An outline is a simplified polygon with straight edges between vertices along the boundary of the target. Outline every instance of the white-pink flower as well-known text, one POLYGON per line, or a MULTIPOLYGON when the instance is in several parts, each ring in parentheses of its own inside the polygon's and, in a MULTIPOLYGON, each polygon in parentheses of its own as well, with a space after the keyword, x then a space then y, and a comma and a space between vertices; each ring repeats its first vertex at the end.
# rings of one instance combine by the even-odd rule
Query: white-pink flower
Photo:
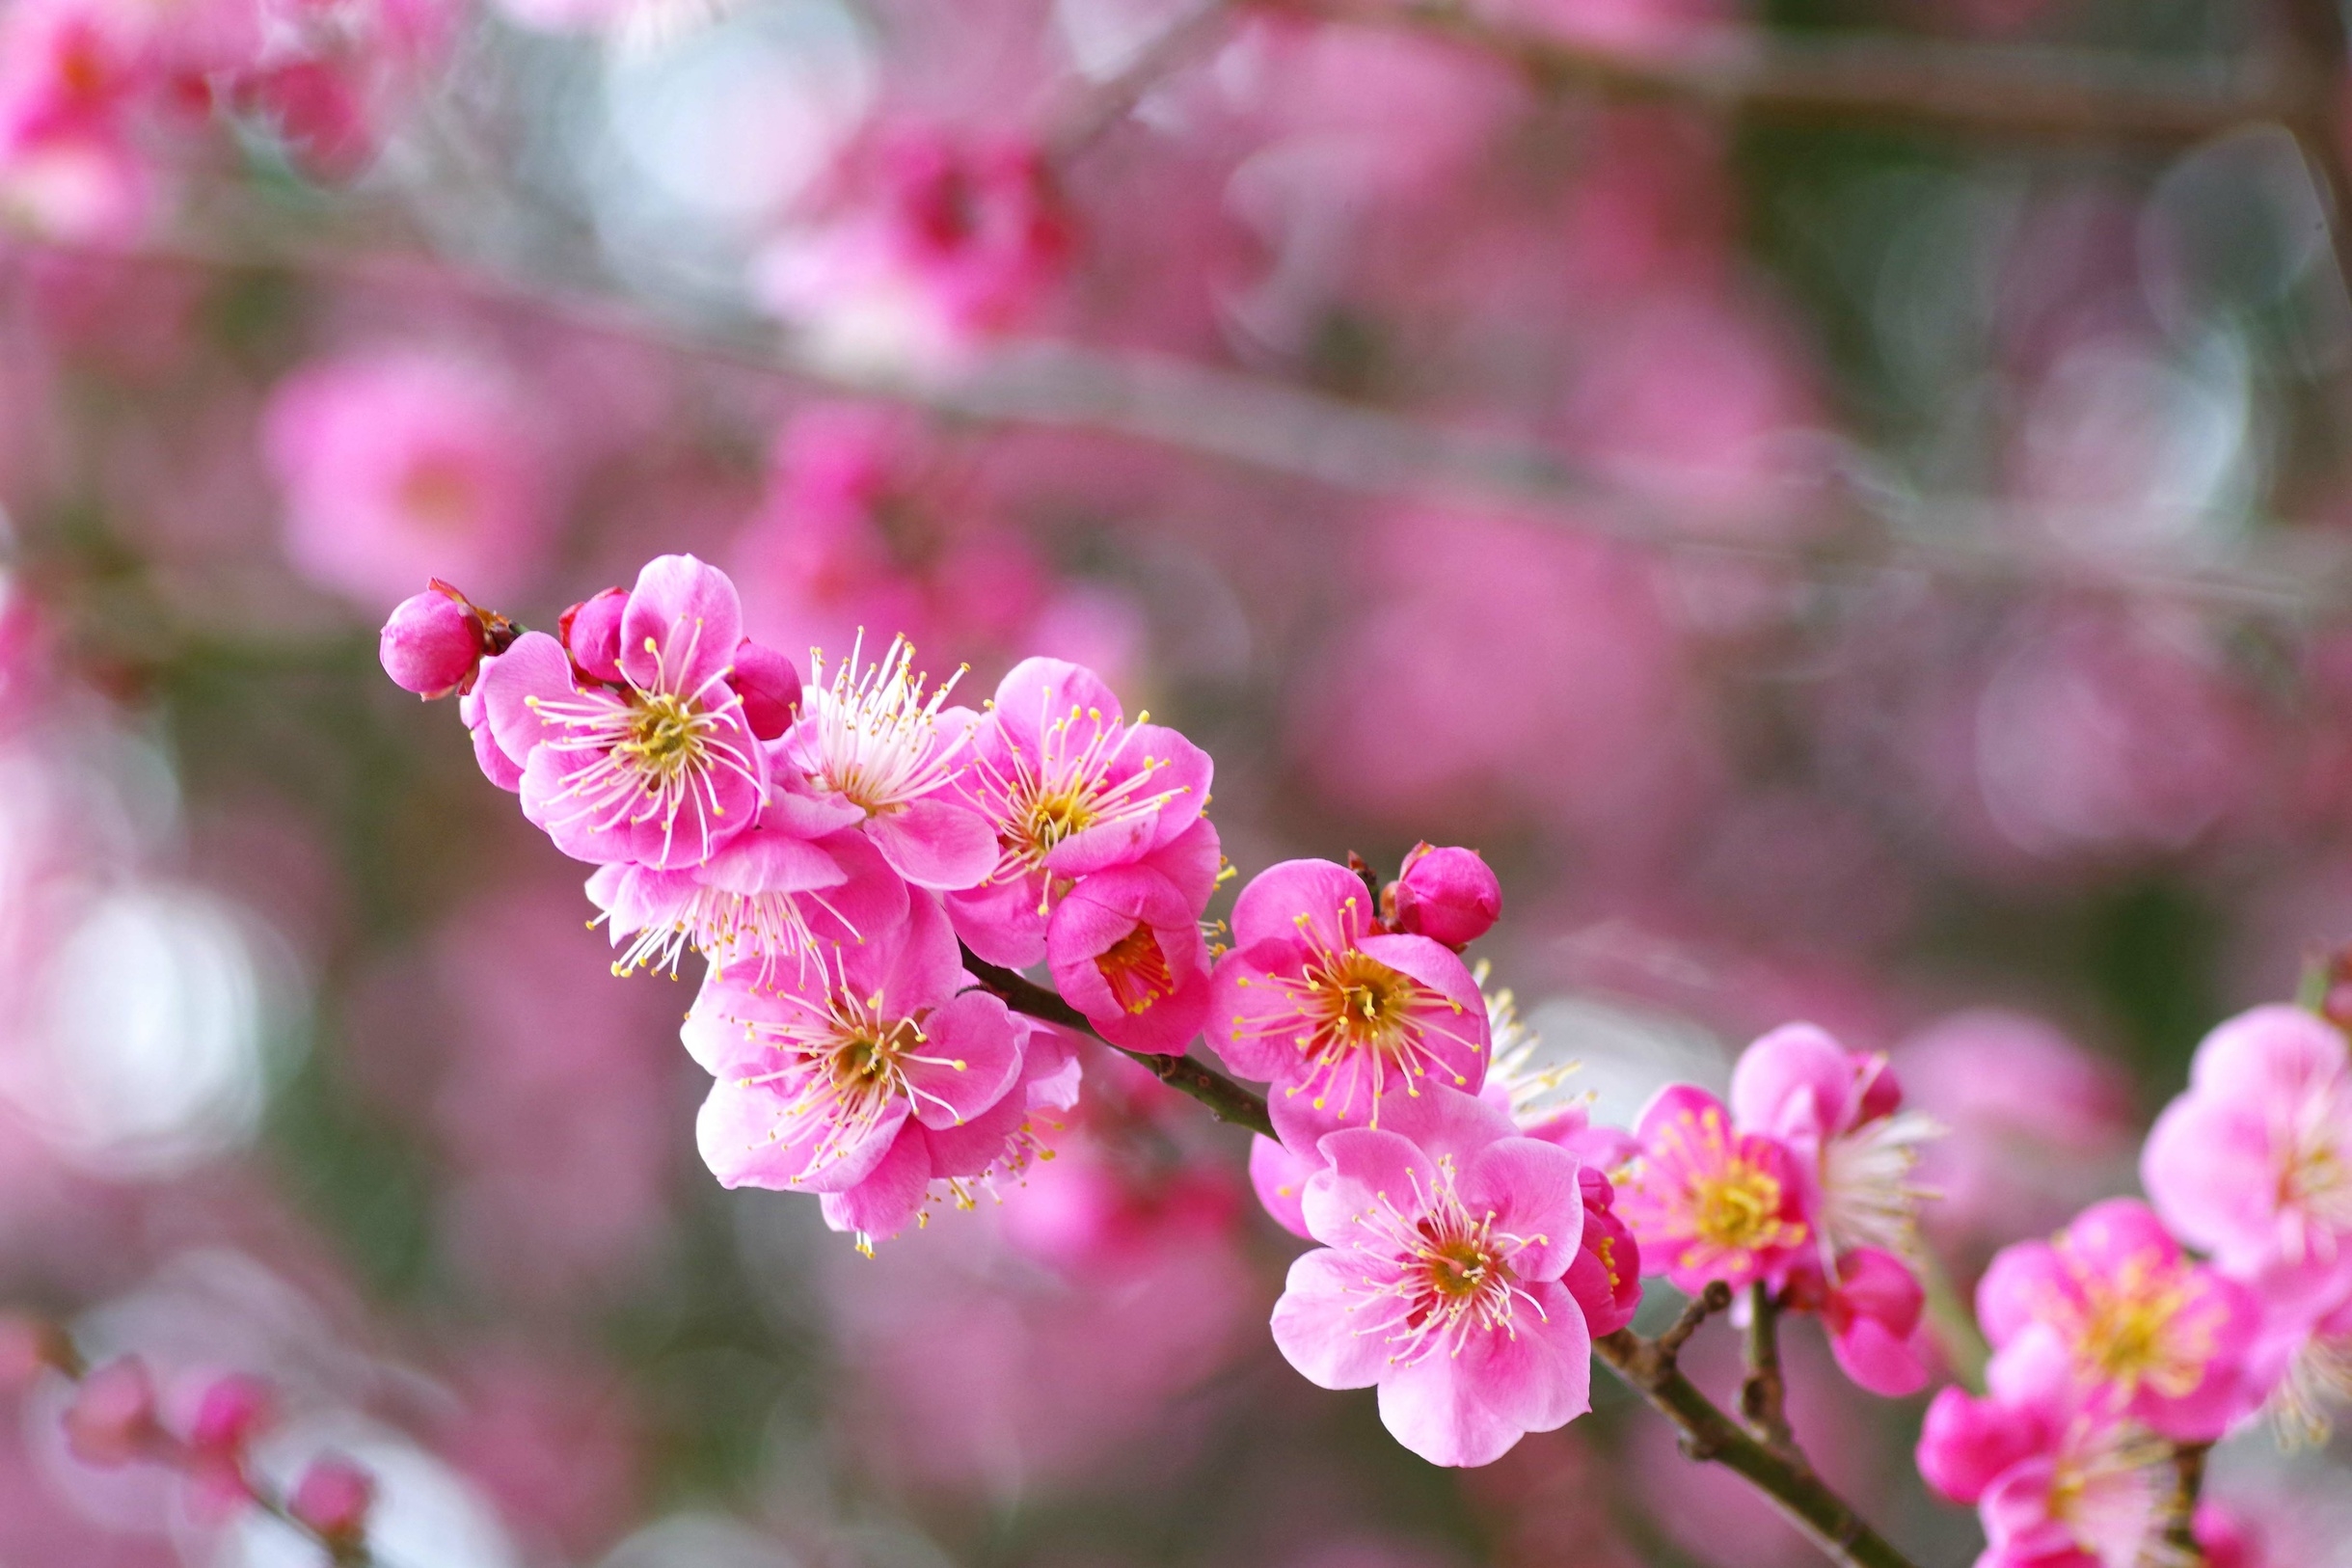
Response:
POLYGON ((1473 1096, 1430 1084, 1414 1099, 1392 1105, 1380 1129, 1353 1128, 1326 1135, 1319 1147, 1329 1165, 1308 1181, 1302 1205, 1307 1229, 1324 1247, 1296 1260, 1271 1322, 1276 1342, 1295 1368, 1316 1385, 1335 1390, 1377 1386, 1383 1422, 1404 1446, 1438 1465, 1481 1465, 1501 1457, 1526 1432, 1553 1430, 1588 1410, 1590 1336, 1583 1308, 1562 1281, 1580 1252, 1585 1214, 1576 1157, 1555 1146, 1518 1135, 1506 1115, 1473 1096))

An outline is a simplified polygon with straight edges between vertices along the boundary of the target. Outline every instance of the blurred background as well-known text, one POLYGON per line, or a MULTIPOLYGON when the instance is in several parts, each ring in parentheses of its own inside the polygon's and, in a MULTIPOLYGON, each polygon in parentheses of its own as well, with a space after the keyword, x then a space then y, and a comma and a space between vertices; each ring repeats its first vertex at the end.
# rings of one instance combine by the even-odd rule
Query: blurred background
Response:
MULTIPOLYGON (((1912 1097, 1946 1122, 1930 1239, 1962 1291, 1993 1249, 2133 1185, 2136 1144, 2203 1031, 2352 932, 2352 325, 2339 231, 2343 31, 2325 0, 0 0, 0 1296, 187 1381, 231 1366, 273 1378, 291 1412, 265 1463, 338 1446, 382 1478, 378 1547, 392 1568, 1795 1568, 1806 1548, 1601 1378, 1596 1414, 1473 1473, 1432 1470, 1385 1438, 1367 1394, 1323 1394, 1284 1366, 1263 1327, 1293 1244, 1251 1202, 1240 1138, 1101 1058, 1067 1147, 1021 1189, 859 1257, 804 1199, 716 1187, 690 1140, 704 1078, 674 1040, 693 977, 616 979, 571 864, 479 778, 451 704, 419 705, 377 670, 375 628, 432 575, 532 625, 679 549, 734 573, 755 635, 792 651, 902 631, 978 699, 1023 654, 1083 659, 1218 759, 1214 817, 1238 869, 1357 849, 1387 869, 1419 838, 1478 846, 1505 881, 1495 978, 1613 1120, 1673 1077, 1719 1085, 1747 1039, 1800 1016, 1893 1057, 1912 1097)), ((0 1428, 0 1565, 296 1565, 312 1559, 274 1526, 193 1518, 158 1477, 75 1466, 40 1401, 0 1428)), ((1920 1403, 1860 1395, 1803 1324, 1790 1348, 1797 1423, 1826 1472, 1930 1568, 1972 1558, 1977 1527, 1909 1473, 1920 1403)), ((2352 1563, 2350 1448, 2281 1456, 2258 1435, 2222 1449, 2213 1485, 2283 1568, 2352 1563)), ((1720 1329, 1692 1354, 1718 1386, 1734 1375, 1720 1329)))

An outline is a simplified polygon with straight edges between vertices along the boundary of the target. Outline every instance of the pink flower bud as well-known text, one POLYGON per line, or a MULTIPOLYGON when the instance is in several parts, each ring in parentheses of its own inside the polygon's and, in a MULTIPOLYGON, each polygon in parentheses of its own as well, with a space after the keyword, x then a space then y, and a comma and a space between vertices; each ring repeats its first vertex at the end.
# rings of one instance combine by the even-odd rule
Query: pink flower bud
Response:
POLYGON ((261 1379, 234 1372, 216 1380, 204 1390, 188 1434, 190 1444, 198 1449, 224 1454, 238 1453, 276 1419, 276 1406, 271 1389, 261 1379))
POLYGON ((428 698, 444 696, 466 683, 485 651, 482 624, 473 608, 461 597, 438 584, 400 603, 385 625, 380 636, 380 660, 388 675, 402 689, 428 698))
POLYGON ((801 677, 790 658, 746 637, 737 648, 729 680, 742 700, 744 718, 755 736, 764 742, 778 739, 789 729, 801 693, 801 677))
POLYGON ((314 1459, 301 1475, 287 1506, 294 1518, 333 1545, 354 1544, 363 1539, 375 1495, 374 1477, 355 1463, 333 1453, 314 1459))
POLYGON ((159 1432, 154 1384, 145 1365, 134 1358, 123 1358, 94 1370, 82 1380, 74 1399, 64 1416, 64 1427, 70 1452, 88 1464, 105 1467, 118 1467, 140 1457, 159 1432))
POLYGON ((577 668, 591 679, 617 685, 623 680, 618 662, 623 615, 630 600, 628 590, 614 586, 566 610, 559 621, 559 629, 566 650, 577 668))
POLYGON ((1422 842, 1407 856, 1393 889, 1396 923, 1407 933, 1427 936, 1458 950, 1484 934, 1500 916, 1501 895, 1499 880, 1475 851, 1460 848, 1435 848, 1422 842))

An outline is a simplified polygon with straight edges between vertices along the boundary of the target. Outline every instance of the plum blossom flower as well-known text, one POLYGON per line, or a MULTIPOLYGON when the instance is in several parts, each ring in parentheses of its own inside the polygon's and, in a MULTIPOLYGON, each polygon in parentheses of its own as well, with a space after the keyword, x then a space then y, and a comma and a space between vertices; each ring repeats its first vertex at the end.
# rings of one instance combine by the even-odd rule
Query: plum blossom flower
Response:
POLYGON ((1055 912, 1046 936, 1049 969, 1063 997, 1078 1008, 1104 1038, 1127 1049, 1180 1055, 1200 1031, 1208 1010, 1210 960, 1198 917, 1214 882, 1215 843, 1213 831, 1203 822, 1195 829, 1208 834, 1208 864, 1195 888, 1184 888, 1149 864, 1124 866, 1084 877, 1055 912))
POLYGON ((1832 1275, 1807 1268, 1792 1278, 1789 1305, 1821 1315, 1838 1366, 1858 1386, 1886 1397, 1900 1397, 1918 1392, 1928 1382, 1932 1351, 1924 1319, 1925 1290, 1906 1261, 1879 1248, 1852 1248, 1838 1258, 1832 1275))
POLYGON ((1241 893, 1232 915, 1234 945, 1213 972, 1210 1013, 1220 1052, 1238 1072, 1272 1082, 1269 1112, 1284 1145, 1303 1156, 1324 1133, 1353 1122, 1376 1128, 1394 1106, 1437 1083, 1475 1095, 1485 1080, 1489 1042, 1485 1002, 1460 958, 1431 938, 1386 931, 1373 914, 1371 895, 1362 880, 1341 866, 1320 860, 1294 860, 1267 869, 1241 893))
POLYGON ((1678 1287, 1693 1295, 1715 1279, 1738 1287, 1758 1280, 1778 1286, 1812 1246, 1812 1230, 1804 1215, 1801 1169, 1783 1145, 1767 1135, 1740 1130, 1717 1096, 1692 1085, 1669 1085, 1656 1095, 1638 1119, 1634 1135, 1638 1149, 1619 1181, 1618 1206, 1654 1272, 1663 1272, 1678 1287))
POLYGON ((495 651, 484 617, 452 587, 436 580, 426 590, 397 605, 380 633, 379 659, 388 675, 404 689, 430 699, 443 696, 470 685, 482 657, 495 651))
POLYGON ((1025 1097, 1012 1093, 1021 1079, 1026 1031, 994 996, 969 989, 953 934, 934 899, 917 897, 901 931, 857 946, 834 946, 823 963, 766 987, 716 971, 707 979, 682 1034, 689 1050, 716 1078, 697 1123, 702 1156, 722 1184, 825 1193, 828 1222, 872 1236, 891 1235, 916 1214, 933 1179, 979 1176, 997 1160, 1028 1113, 1025 1097))
POLYGON ((744 720, 742 699, 730 683, 731 658, 742 641, 740 605, 725 575, 688 554, 658 557, 641 571, 625 609, 617 686, 577 683, 563 647, 547 634, 529 633, 482 668, 477 688, 493 739, 509 763, 520 768, 524 813, 573 857, 598 863, 632 862, 658 870, 701 864, 755 820, 768 798, 768 758, 744 720))
POLYGON ((929 678, 912 668, 913 647, 897 637, 880 660, 861 663, 862 638, 826 681, 823 655, 815 651, 798 719, 778 746, 779 764, 795 769, 816 794, 855 810, 852 818, 900 875, 918 887, 958 890, 978 884, 995 859, 995 843, 987 824, 953 794, 971 720, 967 710, 941 712, 960 672, 925 695, 929 678))
MULTIPOLYGON (((1025 967, 1045 954, 1046 925, 1056 904, 1084 876, 1144 861, 1166 850, 1192 863, 1205 846, 1212 887, 1217 866, 1214 836, 1186 838, 1200 825, 1213 774, 1208 756, 1174 730, 1149 724, 1148 713, 1127 723, 1116 695, 1093 670, 1061 660, 1026 659, 1007 674, 971 736, 960 788, 992 827, 998 853, 983 882, 949 899, 960 935, 991 962, 1025 967)), ((1182 889, 1199 892, 1192 914, 1205 905, 1209 889, 1195 889, 1184 866, 1161 863, 1182 889)))
POLYGON ((1977 1288, 1978 1316, 2000 1363, 2033 1327, 2055 1336, 2087 1400, 2101 1404, 2174 1442, 2210 1442, 2252 1408, 2244 1368, 2258 1324, 2258 1305, 2245 1287, 2188 1258, 2147 1205, 2132 1200, 2112 1200, 2088 1208, 2052 1241, 2017 1243, 1998 1254, 1977 1288))
POLYGON ((1586 1212, 1576 1158, 1555 1147, 1517 1136, 1507 1117, 1473 1096, 1433 1084, 1392 1109, 1384 1125, 1333 1131, 1319 1145, 1329 1166, 1309 1180, 1304 1199, 1305 1225, 1322 1247, 1295 1260, 1272 1320, 1277 1345, 1304 1377, 1326 1389, 1378 1387, 1382 1421, 1401 1444, 1432 1463, 1456 1466, 1491 1463, 1530 1431, 1551 1431, 1587 1410, 1591 1337, 1582 1304, 1562 1280, 1579 1256, 1586 1212))
POLYGON ((2352 1252, 2331 1266, 2275 1265, 2247 1282, 2262 1307, 2262 1324, 2249 1360, 2249 1386, 2269 1389, 2266 1404, 2284 1446, 2317 1446, 2332 1435, 2336 1408, 2352 1403, 2352 1252))
POLYGON ((2224 1022, 2201 1042, 2192 1064, 2190 1088, 2161 1114, 2142 1151, 2143 1181, 2158 1213, 2176 1235, 2212 1255, 2224 1269, 2242 1278, 2275 1263, 2332 1263, 2352 1237, 2352 1053, 2341 1031, 2313 1014, 2290 1006, 2264 1006, 2224 1022))
POLYGON ((1422 842, 1407 854, 1391 891, 1393 920, 1400 931, 1428 936, 1459 951, 1492 928, 1501 912, 1501 894, 1499 879, 1474 850, 1453 847, 1438 848, 1422 842))

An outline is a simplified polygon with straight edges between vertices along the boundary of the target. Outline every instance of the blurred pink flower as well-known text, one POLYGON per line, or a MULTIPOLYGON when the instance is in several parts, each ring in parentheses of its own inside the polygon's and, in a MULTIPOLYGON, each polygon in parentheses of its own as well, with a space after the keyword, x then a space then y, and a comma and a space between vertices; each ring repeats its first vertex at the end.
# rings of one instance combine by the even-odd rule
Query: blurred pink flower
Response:
POLYGON ((410 349, 378 349, 310 365, 281 383, 272 394, 263 428, 264 453, 286 498, 286 550, 296 568, 321 585, 373 608, 434 577, 449 580, 488 604, 509 601, 537 575, 552 511, 551 478, 533 408, 500 371, 474 360, 410 349))
POLYGON ((1244 888, 1232 914, 1233 948, 1216 964, 1209 1009, 1210 1037, 1221 1057, 1242 1074, 1270 1082, 1269 1112, 1284 1144, 1301 1156, 1315 1149, 1322 1134, 1352 1124, 1376 1127, 1398 1107, 1439 1083, 1474 1095, 1485 1082, 1490 1034, 1484 998, 1459 958, 1435 940, 1384 930, 1365 883, 1345 868, 1320 860, 1293 860, 1272 867, 1244 888))
POLYGON ((1303 1210, 1310 1233, 1326 1247, 1296 1259, 1272 1321, 1276 1343, 1295 1368, 1320 1388, 1378 1387, 1382 1421, 1403 1446, 1437 1465, 1482 1465, 1500 1457, 1527 1432, 1554 1430, 1587 1410, 1591 1337, 1582 1305, 1561 1281, 1578 1256, 1585 1211, 1573 1154, 1520 1135, 1508 1117, 1476 1097, 1433 1084, 1392 1108, 1384 1125, 1333 1131, 1318 1146, 1329 1165, 1307 1182, 1303 1210))

